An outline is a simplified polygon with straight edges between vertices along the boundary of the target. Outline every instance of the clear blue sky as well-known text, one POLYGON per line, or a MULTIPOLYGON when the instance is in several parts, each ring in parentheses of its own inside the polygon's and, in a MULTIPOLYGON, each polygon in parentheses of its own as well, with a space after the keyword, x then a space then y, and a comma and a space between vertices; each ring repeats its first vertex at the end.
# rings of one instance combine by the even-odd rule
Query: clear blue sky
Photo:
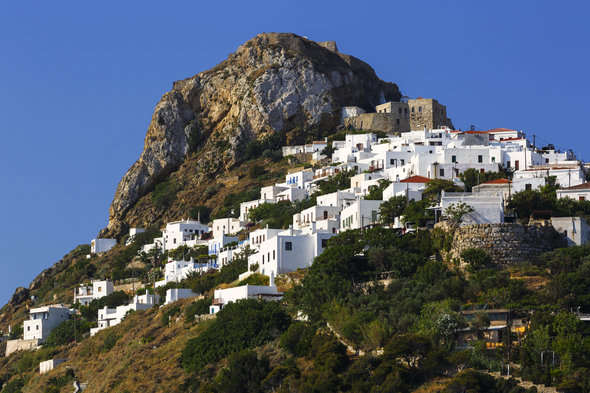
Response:
POLYGON ((446 106, 456 128, 467 129, 471 124, 482 130, 501 127, 518 129, 590 159, 588 125, 590 78, 588 73, 590 32, 588 28, 590 1, 506 1, 425 1, 323 2, 315 1, 187 2, 141 1, 2 2, 0 9, 0 245, 0 306, 7 302, 17 286, 27 286, 35 276, 80 244, 88 244, 108 222, 108 209, 120 178, 139 156, 154 107, 173 82, 213 67, 247 40, 262 32, 292 32, 316 41, 335 40, 340 51, 368 62, 383 80, 397 83, 403 94, 437 99, 446 106))

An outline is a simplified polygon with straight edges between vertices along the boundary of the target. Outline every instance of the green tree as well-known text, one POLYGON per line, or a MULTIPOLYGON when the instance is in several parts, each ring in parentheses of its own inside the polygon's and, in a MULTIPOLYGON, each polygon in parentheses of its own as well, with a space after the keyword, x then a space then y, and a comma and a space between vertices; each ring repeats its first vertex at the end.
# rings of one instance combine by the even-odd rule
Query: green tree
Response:
POLYGON ((403 212, 402 222, 405 223, 412 222, 422 227, 426 220, 434 220, 434 212, 427 208, 434 206, 435 202, 432 200, 427 198, 420 201, 410 201, 408 205, 403 212))
POLYGON ((379 179, 378 184, 373 186, 369 186, 369 192, 364 198, 364 199, 369 200, 383 200, 383 191, 393 182, 386 179, 379 179))
POLYGON ((400 217, 403 213, 406 207, 407 203, 407 198, 404 196, 395 196, 384 202, 380 205, 380 213, 381 221, 385 224, 391 224, 395 222, 395 217, 400 217))
POLYGON ((469 205, 462 202, 455 204, 451 204, 445 209, 444 214, 448 219, 453 220, 460 221, 464 215, 468 214, 475 211, 475 209, 469 205))
POLYGON ((423 193, 423 198, 438 199, 438 198, 442 191, 449 192, 463 192, 464 190, 457 186, 453 181, 442 179, 432 179, 426 183, 426 188, 423 193))
POLYGON ((264 356, 259 359, 255 351, 246 349, 232 354, 229 359, 227 368, 223 369, 219 375, 218 379, 221 392, 230 393, 256 393, 263 392, 261 384, 268 374, 270 367, 268 357, 264 356))
POLYGON ((473 186, 478 186, 478 179, 480 184, 502 178, 506 178, 506 174, 500 171, 496 172, 488 171, 482 174, 477 169, 469 168, 463 172, 459 175, 461 181, 465 184, 466 192, 471 192, 473 186))
POLYGON ((491 256, 484 251, 486 250, 473 248, 469 248, 460 253, 460 257, 474 269, 478 270, 483 268, 490 264, 491 260, 491 256))
POLYGON ((384 356, 387 358, 401 358, 408 367, 410 378, 410 384, 412 384, 417 376, 424 373, 425 367, 425 361, 432 349, 432 341, 426 336, 418 334, 406 334, 394 336, 392 340, 388 343, 384 349, 384 356))
POLYGON ((320 190, 320 194, 323 195, 335 192, 338 190, 342 190, 350 188, 351 184, 350 179, 357 174, 357 171, 355 170, 344 169, 332 177, 327 180, 323 182, 319 182, 318 186, 320 190))
POLYGON ((290 318, 277 302, 267 302, 254 299, 244 299, 224 306, 210 327, 198 336, 188 341, 181 354, 183 368, 188 372, 201 370, 208 364, 217 362, 232 353, 255 348, 279 337, 288 327, 291 322, 290 318))

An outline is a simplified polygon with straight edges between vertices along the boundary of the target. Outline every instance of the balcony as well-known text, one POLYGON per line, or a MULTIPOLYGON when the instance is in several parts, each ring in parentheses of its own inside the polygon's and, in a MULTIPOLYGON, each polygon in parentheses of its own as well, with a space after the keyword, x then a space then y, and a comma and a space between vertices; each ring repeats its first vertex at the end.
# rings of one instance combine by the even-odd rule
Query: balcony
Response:
POLYGON ((224 302, 223 298, 214 298, 212 302, 212 305, 223 305, 224 303, 224 302))

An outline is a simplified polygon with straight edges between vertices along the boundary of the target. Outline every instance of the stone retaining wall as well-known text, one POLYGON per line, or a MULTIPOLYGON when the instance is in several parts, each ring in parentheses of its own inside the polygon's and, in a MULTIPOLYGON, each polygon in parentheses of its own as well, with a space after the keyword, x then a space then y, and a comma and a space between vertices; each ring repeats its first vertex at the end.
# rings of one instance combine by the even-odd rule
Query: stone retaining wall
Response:
POLYGON ((539 255, 545 252, 552 251, 559 243, 560 235, 550 224, 540 225, 529 225, 506 223, 504 224, 477 224, 460 227, 454 230, 452 247, 449 253, 450 258, 460 258, 460 253, 469 248, 483 249, 491 256, 493 265, 511 265, 521 263, 539 263, 539 255))

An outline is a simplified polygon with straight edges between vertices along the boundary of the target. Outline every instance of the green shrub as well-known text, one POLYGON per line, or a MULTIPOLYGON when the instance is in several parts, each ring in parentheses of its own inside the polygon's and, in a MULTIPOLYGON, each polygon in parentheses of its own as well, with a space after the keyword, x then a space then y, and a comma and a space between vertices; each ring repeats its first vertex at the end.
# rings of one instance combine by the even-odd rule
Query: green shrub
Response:
POLYGON ((102 352, 107 352, 111 350, 115 346, 117 342, 121 337, 117 335, 113 332, 107 332, 103 341, 103 345, 101 349, 102 352))
POLYGON ((168 327, 170 322, 170 317, 175 315, 180 312, 180 308, 177 306, 175 306, 173 307, 163 314, 162 319, 162 325, 166 327, 168 327))
POLYGON ((166 181, 157 185, 155 189, 152 193, 152 203, 154 207, 160 210, 163 210, 171 206, 176 199, 176 195, 180 188, 179 185, 170 181, 166 181))
POLYGON ((257 347, 275 339, 289 327, 290 318, 277 302, 267 302, 254 299, 245 299, 227 304, 217 315, 210 327, 198 336, 188 341, 181 355, 183 368, 188 372, 197 371, 202 369, 208 364, 217 362, 232 353, 257 347))
POLYGON ((483 268, 490 264, 491 260, 491 256, 484 251, 486 250, 473 248, 469 248, 460 253, 460 255, 463 260, 467 263, 474 269, 478 270, 483 268))
POLYGON ((254 164, 249 170, 248 173, 248 177, 252 179, 257 179, 263 175, 266 171, 264 167, 258 164, 254 164))
POLYGON ((195 321, 195 316, 200 315, 209 314, 209 308, 212 304, 213 297, 208 298, 200 299, 193 303, 187 306, 184 311, 185 319, 185 323, 191 323, 195 321))

